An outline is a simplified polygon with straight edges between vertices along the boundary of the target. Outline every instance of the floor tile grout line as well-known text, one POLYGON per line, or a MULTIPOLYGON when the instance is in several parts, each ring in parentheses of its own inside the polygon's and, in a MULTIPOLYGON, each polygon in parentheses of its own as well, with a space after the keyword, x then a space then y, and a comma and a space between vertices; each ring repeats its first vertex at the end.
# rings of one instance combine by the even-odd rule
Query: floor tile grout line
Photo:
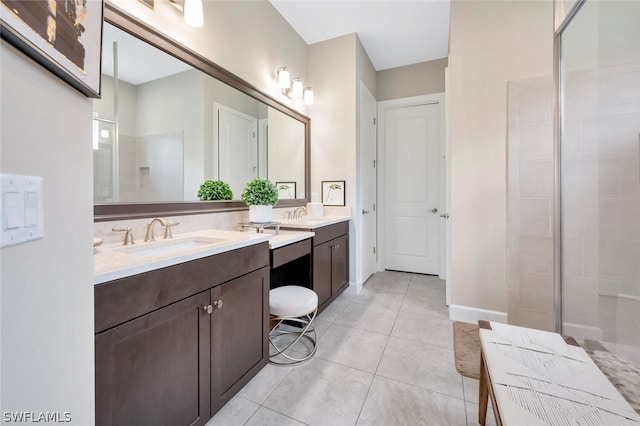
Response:
POLYGON ((403 381, 396 378, 390 377, 383 374, 376 373, 375 377, 380 377, 400 383, 406 385, 415 387, 424 390, 440 395, 445 396, 461 401, 466 402, 464 399, 450 394, 445 393, 435 390, 427 388, 426 387, 403 381))
MULTIPOLYGON (((276 413, 284 417, 288 418, 306 426, 310 426, 309 424, 284 413, 282 413, 272 408, 262 405, 259 406, 268 410, 276 413)), ((258 410, 256 410, 252 415, 243 425, 246 425, 250 420, 256 414, 258 410)))
POLYGON ((383 349, 380 359, 379 359, 375 369, 374 376, 378 374, 378 371, 383 358, 388 346, 389 342, 390 339, 396 324, 402 305, 403 304, 406 297, 407 292, 411 282, 410 278, 409 283, 409 284, 403 295, 402 301, 397 311, 389 334, 385 343, 385 347, 383 349))

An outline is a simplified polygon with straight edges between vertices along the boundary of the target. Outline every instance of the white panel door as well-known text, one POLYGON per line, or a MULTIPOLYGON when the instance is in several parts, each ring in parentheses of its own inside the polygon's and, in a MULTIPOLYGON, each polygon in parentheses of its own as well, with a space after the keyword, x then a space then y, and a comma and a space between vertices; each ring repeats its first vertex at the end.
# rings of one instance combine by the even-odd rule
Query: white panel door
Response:
POLYGON ((214 110, 217 112, 218 160, 219 179, 229 184, 235 199, 239 199, 242 192, 247 182, 258 176, 257 156, 258 152, 257 137, 257 119, 242 113, 226 107, 219 106, 214 110))
POLYGON ((377 194, 376 171, 377 148, 376 137, 377 104, 375 98, 361 81, 361 126, 361 171, 362 193, 361 209, 362 219, 361 225, 362 229, 362 282, 366 281, 376 270, 376 246, 377 238, 376 233, 377 225, 376 198, 377 194))
POLYGON ((440 107, 439 103, 406 107, 393 108, 386 111, 384 135, 386 172, 385 177, 385 234, 387 243, 385 261, 385 269, 438 275, 440 264, 440 240, 438 207, 440 199, 440 107))

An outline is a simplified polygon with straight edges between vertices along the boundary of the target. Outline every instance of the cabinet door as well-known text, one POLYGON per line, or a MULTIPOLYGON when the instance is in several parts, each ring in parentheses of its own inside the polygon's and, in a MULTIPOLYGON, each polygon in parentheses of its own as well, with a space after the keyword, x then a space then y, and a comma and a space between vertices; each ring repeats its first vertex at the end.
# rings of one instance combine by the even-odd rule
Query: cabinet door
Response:
POLYGON ((211 372, 212 394, 211 398, 212 414, 217 411, 254 376, 268 363, 269 355, 268 345, 269 293, 269 268, 264 268, 223 284, 211 290, 211 298, 215 308, 211 317, 211 372))
POLYGON ((318 307, 320 307, 331 298, 332 292, 332 265, 332 256, 334 241, 332 240, 313 247, 313 290, 318 294, 318 307))
POLYGON ((349 251, 348 242, 348 237, 346 235, 331 241, 332 247, 331 272, 331 294, 333 298, 348 285, 348 255, 349 251))
POLYGON ((210 317, 202 308, 209 304, 210 292, 203 292, 96 335, 95 339, 96 379, 96 425, 141 425, 146 424, 174 426, 189 425, 204 425, 210 417, 210 349, 209 345, 210 317))

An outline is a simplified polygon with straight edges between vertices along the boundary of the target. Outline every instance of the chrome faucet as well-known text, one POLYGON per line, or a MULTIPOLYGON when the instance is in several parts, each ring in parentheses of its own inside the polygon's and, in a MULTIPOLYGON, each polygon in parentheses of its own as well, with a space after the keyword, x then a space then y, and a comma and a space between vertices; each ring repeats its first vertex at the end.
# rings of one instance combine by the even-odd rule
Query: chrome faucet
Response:
POLYGON ((306 214, 306 208, 304 207, 298 207, 294 210, 293 215, 293 219, 298 219, 302 218, 304 212, 305 216, 306 214))
POLYGON ((112 228, 112 231, 117 232, 125 232, 124 236, 123 245, 131 245, 135 244, 133 237, 132 231, 133 230, 129 227, 125 228, 112 228))
POLYGON ((160 218, 153 218, 147 225, 144 241, 147 242, 155 241, 154 228, 156 223, 159 222, 164 228, 164 239, 168 239, 172 238, 172 232, 171 228, 179 224, 180 223, 176 223, 168 224, 164 219, 160 218))

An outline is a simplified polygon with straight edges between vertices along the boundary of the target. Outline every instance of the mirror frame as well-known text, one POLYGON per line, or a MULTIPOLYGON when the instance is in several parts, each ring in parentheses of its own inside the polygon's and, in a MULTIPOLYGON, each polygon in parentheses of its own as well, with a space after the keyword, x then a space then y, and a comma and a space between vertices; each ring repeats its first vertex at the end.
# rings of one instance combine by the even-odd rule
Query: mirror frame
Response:
MULTIPOLYGON (((310 186, 310 118, 272 98, 251 84, 181 44, 108 2, 105 2, 104 15, 104 21, 109 23, 157 48, 251 97, 305 124, 305 192, 306 198, 279 200, 275 207, 292 207, 305 205, 309 200, 310 186)), ((104 203, 94 204, 94 222, 141 218, 160 216, 168 216, 213 213, 231 211, 247 210, 248 206, 242 201, 193 201, 134 203, 104 203)))

